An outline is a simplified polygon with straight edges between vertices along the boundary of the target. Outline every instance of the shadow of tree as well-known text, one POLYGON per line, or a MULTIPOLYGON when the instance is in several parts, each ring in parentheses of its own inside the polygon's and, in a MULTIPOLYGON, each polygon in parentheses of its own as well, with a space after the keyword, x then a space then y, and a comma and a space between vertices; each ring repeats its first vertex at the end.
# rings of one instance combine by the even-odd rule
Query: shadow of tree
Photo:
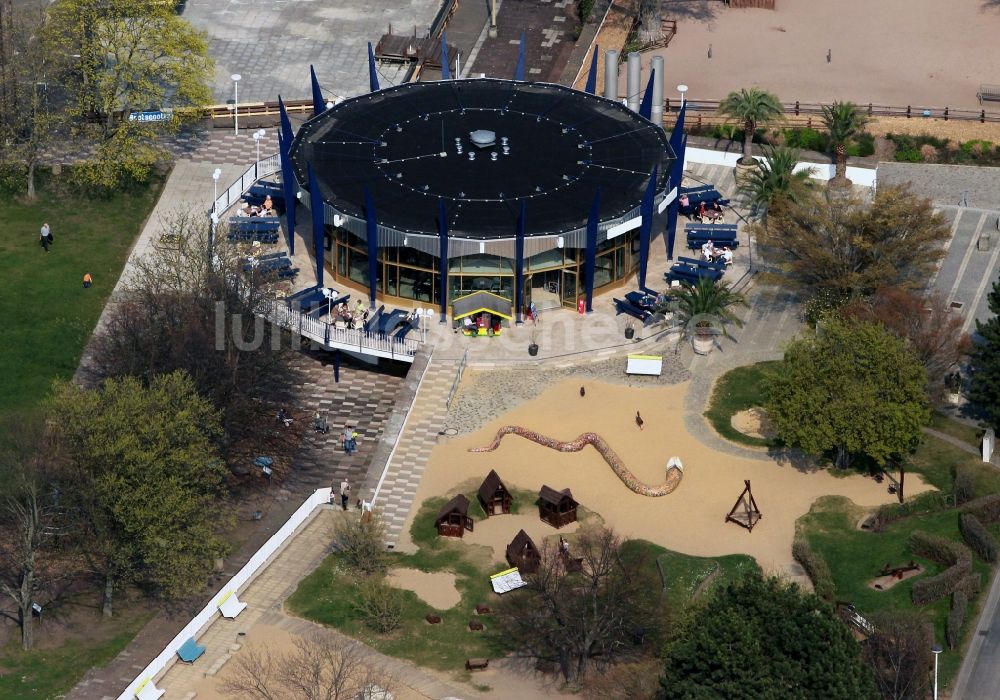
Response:
MULTIPOLYGON (((706 22, 714 20, 721 11, 725 9, 722 0, 665 0, 661 7, 661 15, 664 19, 689 20, 706 22)), ((1000 0, 987 0, 988 2, 1000 5, 1000 0)))

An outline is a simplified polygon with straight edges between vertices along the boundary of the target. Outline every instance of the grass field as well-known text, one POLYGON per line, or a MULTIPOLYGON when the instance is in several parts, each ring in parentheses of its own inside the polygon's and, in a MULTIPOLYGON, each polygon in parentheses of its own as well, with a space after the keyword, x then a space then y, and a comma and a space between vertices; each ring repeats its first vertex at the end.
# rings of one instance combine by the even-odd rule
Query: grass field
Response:
POLYGON ((4 274, 0 276, 0 317, 6 320, 6 337, 0 351, 0 365, 8 370, 0 374, 0 412, 31 410, 47 394, 53 379, 70 377, 75 372, 84 347, 119 276, 132 245, 159 196, 165 178, 159 175, 147 189, 103 199, 64 194, 44 182, 36 201, 28 205, 11 197, 4 204, 4 232, 0 239, 0 256, 4 261, 4 274), (39 244, 39 228, 48 221, 55 241, 47 254, 39 244), (86 290, 81 287, 84 273, 91 273, 95 286, 86 290))
POLYGON ((781 363, 777 361, 769 361, 736 368, 726 373, 716 381, 705 416, 720 435, 735 442, 758 447, 772 446, 775 442, 744 435, 732 427, 731 420, 732 416, 741 411, 757 406, 762 406, 764 398, 763 383, 770 372, 781 363))

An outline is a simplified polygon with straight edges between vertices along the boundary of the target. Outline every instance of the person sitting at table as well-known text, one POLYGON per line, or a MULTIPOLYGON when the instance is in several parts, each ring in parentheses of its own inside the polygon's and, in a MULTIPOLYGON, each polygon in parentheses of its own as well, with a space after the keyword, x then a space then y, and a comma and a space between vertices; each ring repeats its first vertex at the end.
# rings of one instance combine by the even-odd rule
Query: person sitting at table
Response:
POLYGON ((733 262, 733 254, 732 250, 728 247, 723 247, 722 251, 720 256, 723 262, 727 265, 731 265, 733 262))
POLYGON ((699 205, 697 212, 698 218, 704 218, 706 213, 706 205, 703 200, 699 205))
POLYGON ((713 200, 709 205, 709 210, 720 213, 723 211, 722 207, 717 200, 713 200))
POLYGON ((680 207, 684 208, 688 208, 690 206, 690 202, 688 194, 684 193, 679 196, 678 202, 680 207))
POLYGON ((269 213, 273 208, 273 201, 270 195, 268 194, 265 199, 263 203, 263 210, 269 213))
POLYGON ((707 260, 711 260, 712 256, 714 252, 714 245, 712 241, 708 239, 701 247, 703 257, 707 260))

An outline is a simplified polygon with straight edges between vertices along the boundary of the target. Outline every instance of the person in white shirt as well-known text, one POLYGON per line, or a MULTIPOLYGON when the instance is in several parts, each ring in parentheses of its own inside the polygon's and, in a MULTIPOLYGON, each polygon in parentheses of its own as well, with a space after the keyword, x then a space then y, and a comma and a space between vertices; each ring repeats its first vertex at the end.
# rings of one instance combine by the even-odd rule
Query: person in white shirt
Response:
POLYGON ((724 247, 721 255, 723 262, 727 265, 732 264, 733 260, 733 254, 730 248, 724 247))

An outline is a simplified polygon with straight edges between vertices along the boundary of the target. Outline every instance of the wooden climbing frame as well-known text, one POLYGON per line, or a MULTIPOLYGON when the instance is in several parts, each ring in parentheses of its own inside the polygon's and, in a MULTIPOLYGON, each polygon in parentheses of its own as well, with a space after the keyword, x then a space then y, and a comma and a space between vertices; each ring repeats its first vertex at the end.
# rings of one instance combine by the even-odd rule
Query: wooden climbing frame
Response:
POLYGON ((726 517, 726 522, 733 522, 745 528, 750 532, 756 524, 762 518, 762 514, 759 509, 752 494, 750 480, 744 480, 745 488, 726 517))

